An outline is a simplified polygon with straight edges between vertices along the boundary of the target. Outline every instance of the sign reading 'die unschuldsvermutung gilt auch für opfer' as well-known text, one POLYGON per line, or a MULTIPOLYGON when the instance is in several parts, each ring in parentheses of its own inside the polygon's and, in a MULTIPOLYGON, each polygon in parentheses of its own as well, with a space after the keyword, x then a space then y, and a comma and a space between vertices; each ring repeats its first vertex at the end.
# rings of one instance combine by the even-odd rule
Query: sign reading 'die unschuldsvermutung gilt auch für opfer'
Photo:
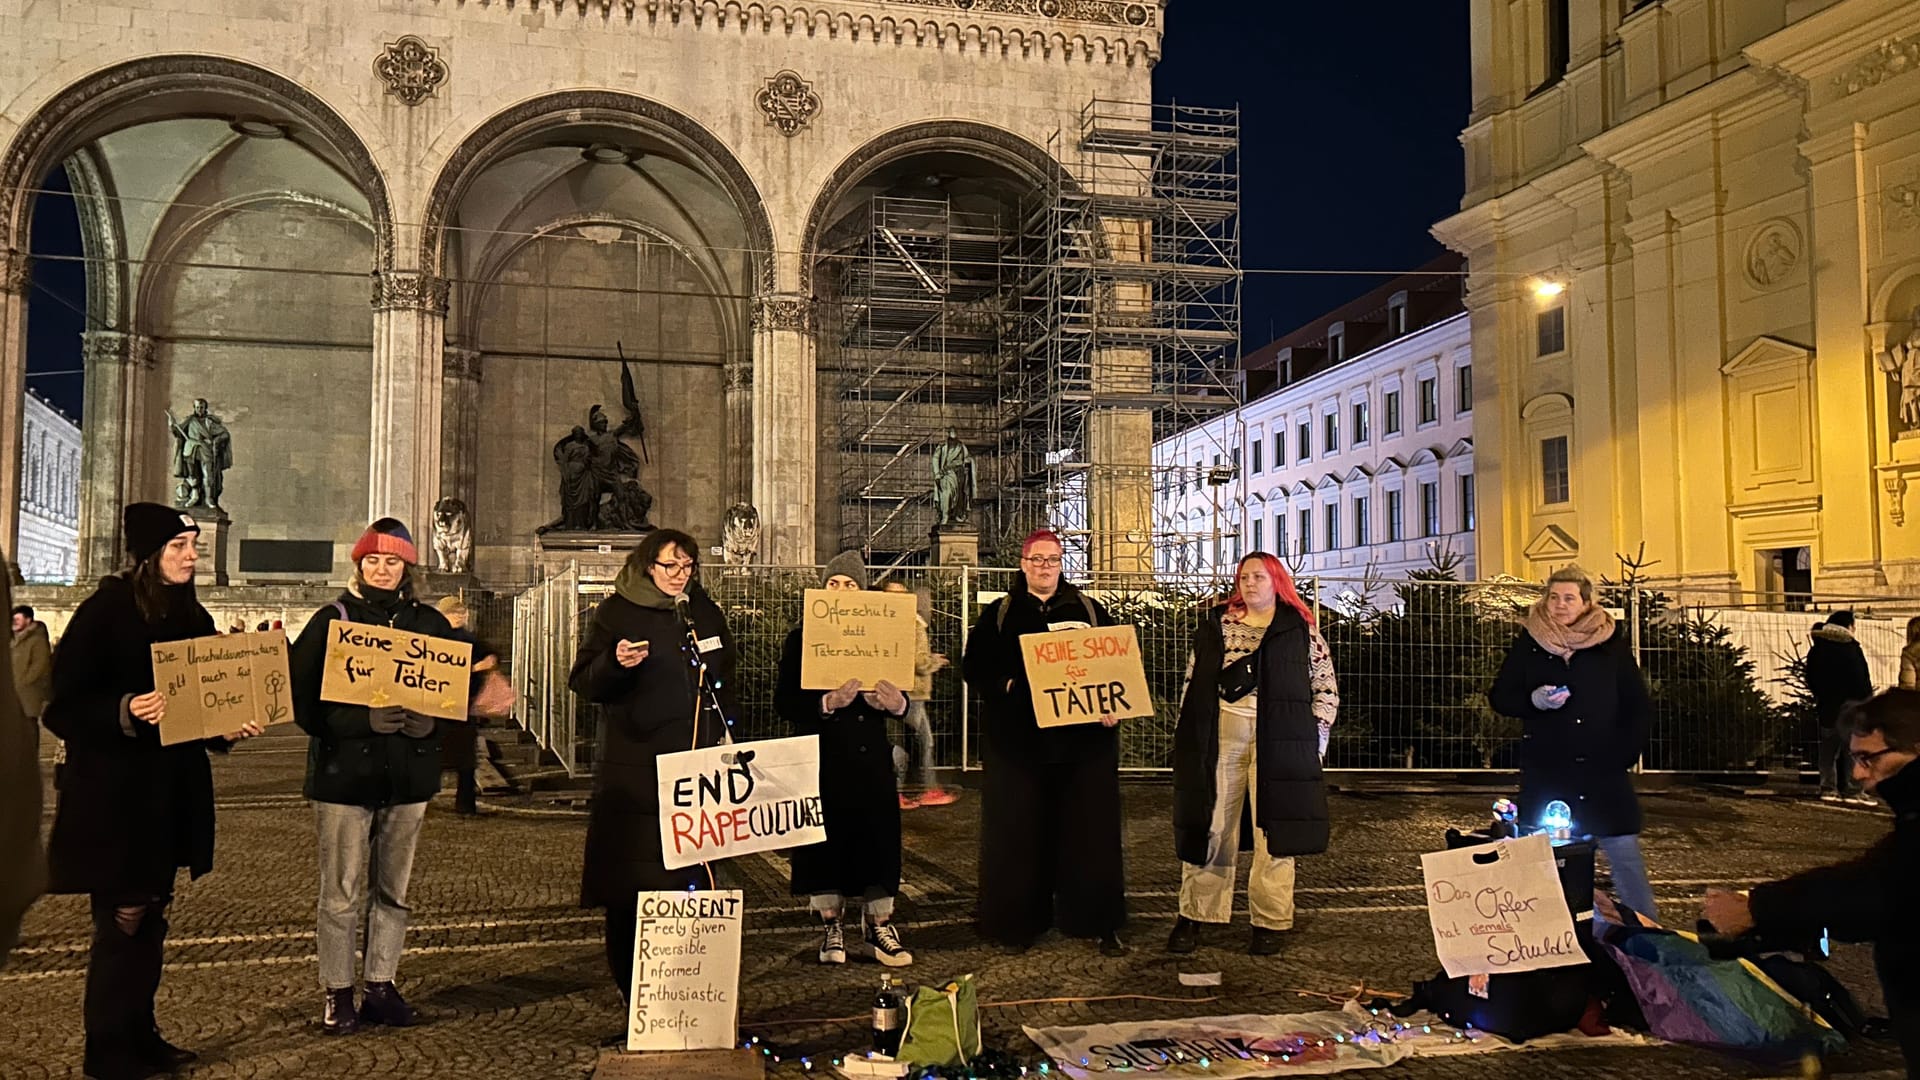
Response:
POLYGON ((156 689, 163 694, 165 705, 159 732, 163 746, 235 734, 249 722, 265 727, 291 719, 286 637, 280 630, 215 636, 153 644, 150 649, 156 689))
POLYGON ((466 720, 471 670, 471 644, 389 628, 340 620, 328 625, 327 654, 321 689, 322 701, 372 707, 401 706, 416 713, 451 720, 466 720))

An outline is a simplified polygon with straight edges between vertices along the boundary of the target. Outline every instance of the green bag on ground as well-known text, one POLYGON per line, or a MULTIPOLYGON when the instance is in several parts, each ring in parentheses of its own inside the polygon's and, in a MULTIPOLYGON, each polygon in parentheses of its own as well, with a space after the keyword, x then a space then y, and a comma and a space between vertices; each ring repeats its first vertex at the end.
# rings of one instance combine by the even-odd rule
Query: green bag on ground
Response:
POLYGON ((907 1002, 903 1036, 895 1061, 918 1066, 954 1066, 967 1064, 981 1053, 982 1039, 974 975, 968 974, 939 988, 920 986, 907 1002))

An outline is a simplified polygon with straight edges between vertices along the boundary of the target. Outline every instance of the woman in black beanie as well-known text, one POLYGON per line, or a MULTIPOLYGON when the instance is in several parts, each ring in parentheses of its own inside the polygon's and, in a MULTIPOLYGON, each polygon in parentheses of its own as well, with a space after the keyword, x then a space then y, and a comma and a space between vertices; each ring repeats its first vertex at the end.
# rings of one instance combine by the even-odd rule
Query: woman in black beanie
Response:
POLYGON ((150 648, 153 644, 214 635, 216 624, 194 595, 197 525, 188 514, 159 504, 135 503, 124 509, 123 530, 133 567, 107 579, 75 612, 54 655, 52 692, 43 722, 67 744, 68 759, 49 847, 50 892, 89 894, 94 927, 85 992, 85 1074, 95 1080, 137 1080, 190 1063, 197 1055, 169 1044, 158 1032, 153 1000, 161 977, 167 909, 180 866, 197 879, 211 869, 214 844, 213 788, 207 750, 226 750, 232 741, 261 733, 251 724, 225 739, 161 746, 159 728, 166 702, 154 685, 150 648))

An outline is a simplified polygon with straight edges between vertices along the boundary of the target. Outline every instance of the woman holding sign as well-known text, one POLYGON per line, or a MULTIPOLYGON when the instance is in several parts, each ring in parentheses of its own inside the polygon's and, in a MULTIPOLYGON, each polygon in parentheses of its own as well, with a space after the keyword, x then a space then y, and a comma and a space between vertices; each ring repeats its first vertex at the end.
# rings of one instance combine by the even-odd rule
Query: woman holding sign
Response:
POLYGON ((1519 807, 1523 824, 1538 827, 1550 802, 1564 802, 1571 811, 1573 835, 1591 835, 1606 855, 1620 900, 1651 919, 1657 912, 1638 842, 1643 817, 1630 773, 1643 751, 1651 708, 1648 690, 1625 636, 1607 610, 1594 602, 1592 579, 1578 567, 1564 567, 1549 576, 1547 593, 1526 612, 1523 630, 1509 650, 1488 696, 1494 711, 1522 721, 1519 807))
MULTIPOLYGON (((412 1025, 415 1014, 394 986, 409 914, 406 899, 417 841, 428 801, 440 791, 442 720, 396 705, 371 706, 323 700, 323 688, 336 621, 383 627, 441 639, 452 638, 452 629, 440 612, 414 598, 412 571, 418 555, 405 525, 386 517, 370 525, 352 549, 354 576, 341 596, 311 617, 289 653, 295 720, 310 737, 305 794, 316 808, 320 873, 317 940, 325 1035, 353 1034, 363 1024, 412 1025), (355 1009, 355 933, 363 918, 366 923, 363 1000, 355 1009)), ((468 688, 463 678, 458 692, 465 698, 468 688)))
POLYGON ((594 609, 571 671, 570 688, 601 706, 594 780, 583 867, 582 906, 606 908, 606 954, 610 972, 623 999, 630 995, 638 893, 712 887, 714 883, 705 863, 667 871, 662 848, 657 755, 719 745, 725 739, 727 719, 706 705, 715 700, 730 715, 734 710, 731 683, 735 652, 723 614, 694 580, 698 570, 698 545, 691 536, 673 529, 655 529, 628 556, 610 595, 594 609))
POLYGON ((1325 852, 1331 827, 1321 763, 1340 700, 1329 648, 1283 566, 1272 554, 1254 553, 1240 561, 1235 589, 1227 603, 1210 611, 1197 626, 1173 748, 1175 850, 1183 863, 1178 916, 1168 942, 1170 953, 1191 953, 1199 946, 1202 926, 1230 923, 1239 852, 1255 851, 1249 886, 1252 955, 1275 955, 1294 920, 1295 856, 1325 852))
POLYGON ((987 606, 970 633, 962 663, 966 681, 982 699, 983 765, 979 923, 984 936, 1020 951, 1053 925, 1072 936, 1099 938, 1102 954, 1119 957, 1127 951, 1118 934, 1126 919, 1117 722, 1110 714, 1085 724, 1041 728, 1036 718, 1020 643, 1021 635, 1112 624, 1104 608, 1062 578, 1062 545, 1056 534, 1042 528, 1023 542, 1020 574, 1005 595, 987 606))
POLYGON ((194 595, 197 523, 179 509, 137 502, 124 508, 123 531, 134 566, 130 571, 103 579, 97 591, 78 607, 54 655, 51 696, 43 721, 69 748, 49 849, 50 892, 89 894, 94 927, 84 997, 85 1075, 101 1080, 142 1078, 192 1062, 197 1055, 169 1044, 158 1032, 154 1010, 176 871, 184 866, 195 880, 211 870, 214 845, 213 784, 206 750, 225 750, 231 741, 260 733, 251 723, 225 740, 191 741, 162 746, 159 727, 167 701, 154 682, 152 645, 215 635, 218 627, 194 595))
MULTIPOLYGON (((802 628, 796 626, 785 640, 779 672, 775 708, 797 736, 818 735, 820 740, 820 786, 827 841, 791 851, 792 893, 806 896, 825 924, 817 959, 824 964, 844 964, 847 957, 841 918, 846 907, 861 908, 864 940, 879 963, 892 967, 910 966, 912 959, 891 919, 901 874, 901 813, 887 722, 906 716, 909 699, 883 678, 865 693, 857 677, 830 691, 802 689, 802 628)), ((825 566, 823 588, 834 591, 863 591, 868 577, 859 551, 845 551, 825 566)))

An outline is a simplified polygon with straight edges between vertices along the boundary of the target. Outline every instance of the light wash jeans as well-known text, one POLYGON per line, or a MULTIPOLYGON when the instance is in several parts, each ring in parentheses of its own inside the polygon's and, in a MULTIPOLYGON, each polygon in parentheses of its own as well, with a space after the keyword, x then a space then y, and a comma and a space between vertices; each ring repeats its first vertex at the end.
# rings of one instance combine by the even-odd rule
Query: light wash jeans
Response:
POLYGON ((906 780, 909 767, 917 761, 920 790, 930 791, 937 787, 933 765, 934 750, 932 734, 924 700, 912 699, 902 722, 905 747, 895 746, 892 753, 897 787, 903 792, 908 790, 906 780))
POLYGON ((322 989, 350 989, 354 984, 355 937, 364 918, 366 926, 364 976, 367 982, 392 982, 396 975, 409 915, 406 897, 417 842, 427 803, 411 803, 377 809, 317 802, 319 882, 317 945, 322 989))
POLYGON ((1607 857, 1615 892, 1629 907, 1651 919, 1657 919, 1656 905, 1637 835, 1594 837, 1599 850, 1607 857))
MULTIPOLYGON (((1203 866, 1183 863, 1178 913, 1193 922, 1225 925, 1231 921, 1238 856, 1242 804, 1255 801, 1256 751, 1255 695, 1250 694, 1235 703, 1221 702, 1213 816, 1210 828, 1208 862, 1203 866)), ((1269 855, 1264 830, 1255 827, 1253 862, 1248 884, 1250 917, 1253 927, 1269 930, 1291 930, 1294 920, 1295 859, 1269 855)), ((1257 821, 1257 804, 1249 810, 1257 821)))
POLYGON ((875 892, 865 897, 849 898, 837 893, 814 894, 809 897, 809 908, 817 914, 836 912, 843 923, 856 913, 863 912, 867 921, 884 922, 891 918, 895 904, 894 895, 875 892))

